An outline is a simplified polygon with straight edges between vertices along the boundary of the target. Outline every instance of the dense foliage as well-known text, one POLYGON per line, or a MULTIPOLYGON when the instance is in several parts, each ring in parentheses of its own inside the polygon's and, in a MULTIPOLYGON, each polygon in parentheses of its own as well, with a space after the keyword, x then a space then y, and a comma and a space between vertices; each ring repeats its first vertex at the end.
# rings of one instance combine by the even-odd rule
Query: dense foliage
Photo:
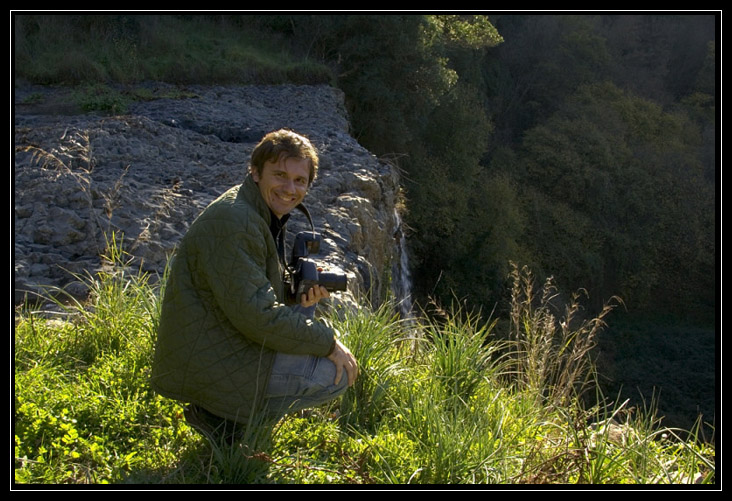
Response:
POLYGON ((564 288, 586 287, 598 304, 612 295, 620 295, 631 312, 672 312, 708 322, 714 317, 715 295, 715 112, 715 17, 696 15, 565 16, 555 15, 491 17, 492 24, 483 16, 406 16, 288 16, 288 35, 300 44, 307 39, 311 55, 336 66, 337 83, 347 94, 357 137, 374 152, 398 156, 398 165, 404 170, 409 223, 413 229, 412 247, 419 296, 433 295, 446 302, 454 293, 476 304, 490 305, 504 297, 503 285, 510 259, 526 262, 545 275, 554 275, 564 288))

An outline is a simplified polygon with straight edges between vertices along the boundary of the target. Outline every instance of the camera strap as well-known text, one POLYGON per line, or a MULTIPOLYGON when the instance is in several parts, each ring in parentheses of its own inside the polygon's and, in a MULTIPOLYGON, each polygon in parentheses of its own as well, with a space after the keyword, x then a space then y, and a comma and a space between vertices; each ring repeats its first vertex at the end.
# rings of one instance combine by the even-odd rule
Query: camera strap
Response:
POLYGON ((305 205, 301 203, 295 207, 299 210, 305 215, 310 225, 312 232, 315 233, 315 231, 313 221, 309 211, 305 205))
MULTIPOLYGON (((289 282, 292 286, 292 281, 287 279, 293 276, 294 270, 288 262, 287 263, 286 252, 284 256, 280 256, 281 261, 284 268, 285 278, 285 282, 289 282)), ((314 225, 312 217, 308 209, 304 204, 301 203, 294 207, 304 214, 308 221, 310 225, 312 233, 315 233, 314 225)))

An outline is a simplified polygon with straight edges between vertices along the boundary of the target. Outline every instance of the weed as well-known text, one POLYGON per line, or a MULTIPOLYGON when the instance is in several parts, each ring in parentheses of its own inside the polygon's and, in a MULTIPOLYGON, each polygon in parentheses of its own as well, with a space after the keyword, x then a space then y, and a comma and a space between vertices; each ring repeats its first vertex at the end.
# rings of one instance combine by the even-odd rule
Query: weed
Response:
MULTIPOLYGON (((546 311, 523 310, 521 352, 507 351, 492 333, 493 323, 479 324, 476 317, 456 311, 443 317, 439 323, 401 322, 391 306, 334 312, 328 319, 342 334, 343 340, 359 360, 361 376, 342 399, 312 410, 291 414, 270 427, 252 425, 241 440, 230 445, 211 442, 188 427, 179 404, 153 394, 148 383, 163 280, 151 284, 146 275, 129 267, 129 257, 114 234, 107 242, 106 265, 98 274, 79 278, 89 283, 90 297, 84 303, 52 290, 46 300, 54 304, 56 313, 27 307, 16 311, 14 431, 15 482, 20 484, 101 483, 192 484, 341 483, 345 484, 574 483, 594 484, 715 483, 715 450, 692 432, 683 440, 678 430, 659 428, 653 410, 632 412, 626 405, 601 404, 586 410, 578 398, 565 398, 578 380, 584 388, 592 378, 592 365, 578 365, 578 353, 571 346, 547 344, 554 360, 537 351, 526 339, 542 340, 548 331, 531 332, 535 325, 546 326, 546 311), (550 366, 566 352, 569 358, 537 378, 519 371, 550 366), (568 377, 557 376, 556 369, 570 370, 568 377), (536 353, 536 361, 516 358, 536 353), (577 380, 578 366, 589 372, 577 380)), ((582 333, 592 333, 591 323, 578 322, 582 333)), ((581 333, 559 337, 577 343, 581 333)))
POLYGON ((564 316, 558 319, 556 312, 559 295, 550 276, 539 294, 535 289, 534 277, 526 267, 520 269, 515 263, 511 263, 512 267, 511 277, 513 281, 510 318, 512 339, 514 346, 514 371, 521 387, 546 400, 550 405, 563 406, 576 399, 592 385, 593 368, 590 353, 596 342, 598 333, 605 325, 604 319, 614 308, 614 302, 622 302, 618 297, 607 303, 598 316, 589 319, 582 316, 579 300, 581 292, 574 293, 564 308, 564 316))

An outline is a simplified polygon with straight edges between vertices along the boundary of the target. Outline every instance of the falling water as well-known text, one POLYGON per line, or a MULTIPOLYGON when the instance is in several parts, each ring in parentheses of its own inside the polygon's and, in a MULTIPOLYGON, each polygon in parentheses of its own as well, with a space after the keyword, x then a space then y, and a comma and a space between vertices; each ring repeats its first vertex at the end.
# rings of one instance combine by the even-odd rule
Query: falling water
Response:
POLYGON ((406 244, 406 239, 401 218, 397 209, 394 210, 394 219, 395 227, 394 238, 397 250, 397 258, 394 263, 393 270, 393 280, 392 286, 394 295, 398 303, 399 311, 403 319, 411 317, 413 304, 411 295, 412 291, 411 277, 409 267, 409 257, 406 244))

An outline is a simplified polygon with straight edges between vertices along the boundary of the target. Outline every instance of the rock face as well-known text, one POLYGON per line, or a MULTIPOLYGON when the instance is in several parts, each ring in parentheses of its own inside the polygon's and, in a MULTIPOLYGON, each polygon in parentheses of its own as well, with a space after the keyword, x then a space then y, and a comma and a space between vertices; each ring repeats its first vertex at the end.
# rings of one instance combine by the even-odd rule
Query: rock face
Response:
MULTIPOLYGON (((398 172, 365 150, 349 134, 349 125, 341 91, 325 86, 249 86, 245 87, 188 87, 185 98, 161 98, 132 104, 122 116, 74 112, 57 90, 25 88, 15 90, 14 250, 16 300, 44 286, 67 287, 71 293, 83 293, 73 275, 98 271, 108 238, 123 236, 122 248, 135 258, 132 265, 154 274, 161 274, 176 245, 198 213, 228 188, 242 182, 252 149, 265 133, 285 126, 309 137, 321 155, 319 174, 305 201, 324 240, 317 260, 345 271, 349 277, 349 292, 343 295, 346 302, 366 293, 373 302, 384 300, 393 276, 400 276, 400 228, 396 210, 399 193, 398 172), (55 100, 66 105, 49 106, 55 100)), ((303 216, 293 212, 289 235, 310 227, 303 216)), ((158 84, 149 85, 151 94, 166 94, 170 89, 158 84)))

